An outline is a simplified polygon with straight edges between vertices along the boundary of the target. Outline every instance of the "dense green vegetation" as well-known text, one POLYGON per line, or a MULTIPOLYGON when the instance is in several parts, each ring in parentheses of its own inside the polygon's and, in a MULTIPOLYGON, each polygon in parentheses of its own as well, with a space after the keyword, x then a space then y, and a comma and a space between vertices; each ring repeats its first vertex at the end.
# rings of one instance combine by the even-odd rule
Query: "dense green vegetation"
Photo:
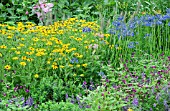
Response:
POLYGON ((0 110, 5 111, 21 110, 40 111, 150 111, 166 111, 170 110, 170 22, 170 10, 168 0, 102 0, 50 0, 46 1, 42 0, 3 0, 0 4, 0 77, 0 110))

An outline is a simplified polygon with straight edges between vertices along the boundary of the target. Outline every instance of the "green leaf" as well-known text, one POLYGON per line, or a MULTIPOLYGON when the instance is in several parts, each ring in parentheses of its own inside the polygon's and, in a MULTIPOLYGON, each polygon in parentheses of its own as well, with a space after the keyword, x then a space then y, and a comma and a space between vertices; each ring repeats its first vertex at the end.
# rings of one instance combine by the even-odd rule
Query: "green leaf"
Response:
POLYGON ((25 11, 23 9, 17 8, 17 12, 19 13, 23 13, 25 11))
POLYGON ((22 15, 21 20, 28 20, 28 17, 27 16, 23 16, 22 15))

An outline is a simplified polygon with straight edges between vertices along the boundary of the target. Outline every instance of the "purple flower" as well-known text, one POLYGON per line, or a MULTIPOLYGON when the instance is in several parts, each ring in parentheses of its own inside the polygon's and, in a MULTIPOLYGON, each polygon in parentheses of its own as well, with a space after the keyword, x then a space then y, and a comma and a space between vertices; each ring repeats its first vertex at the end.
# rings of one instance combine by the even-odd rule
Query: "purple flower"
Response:
POLYGON ((164 100, 164 105, 167 109, 168 107, 168 105, 166 100, 164 100))
POLYGON ((75 102, 74 98, 73 100, 72 98, 71 103, 74 104, 75 102))
POLYGON ((86 105, 86 108, 90 108, 91 106, 90 105, 86 105))
POLYGON ((99 109, 102 107, 98 106, 98 110, 99 109))
POLYGON ((22 107, 29 105, 27 106, 32 106, 33 104, 33 99, 34 98, 30 97, 25 101, 27 102, 24 102, 22 106, 24 106, 22 107))
POLYGON ((156 68, 156 66, 152 66, 151 68, 156 68))
POLYGON ((3 96, 6 96, 6 93, 4 93, 3 96))
POLYGON ((76 97, 77 101, 80 101, 80 99, 77 95, 76 97))
POLYGON ((138 106, 138 99, 136 98, 134 98, 132 103, 134 106, 138 106))
POLYGON ((85 81, 84 80, 83 85, 86 85, 88 83, 85 81))
POLYGON ((65 95, 66 99, 68 99, 68 94, 65 95))
POLYGON ((153 106, 156 107, 156 103, 154 103, 153 106))
POLYGON ((24 91, 27 93, 30 91, 27 89, 24 91))

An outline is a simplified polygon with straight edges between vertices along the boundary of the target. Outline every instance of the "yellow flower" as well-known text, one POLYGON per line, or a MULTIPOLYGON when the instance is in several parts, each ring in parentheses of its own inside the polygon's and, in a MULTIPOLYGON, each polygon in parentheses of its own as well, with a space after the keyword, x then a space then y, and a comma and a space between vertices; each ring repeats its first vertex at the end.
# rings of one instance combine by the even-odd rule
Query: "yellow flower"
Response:
POLYGON ((15 60, 18 60, 18 57, 14 57, 11 59, 15 60))
POLYGON ((22 56, 22 60, 26 60, 28 58, 26 56, 22 56))
POLYGON ((10 35, 6 38, 11 39, 13 37, 10 35))
POLYGON ((16 50, 16 48, 11 48, 11 50, 16 50))
POLYGON ((31 39, 35 42, 39 41, 39 39, 37 38, 33 38, 31 39))
POLYGON ((81 58, 83 57, 83 55, 79 55, 76 57, 81 58))
POLYGON ((12 68, 11 67, 10 65, 6 65, 4 68, 8 70, 12 68))
POLYGON ((32 58, 28 58, 27 61, 30 62, 34 60, 32 58))
POLYGON ((39 78, 39 75, 37 74, 34 75, 35 78, 39 78))
POLYGON ((50 61, 47 61, 47 64, 50 64, 50 61))
POLYGON ((26 66, 26 62, 20 62, 20 65, 25 66, 26 66))
POLYGON ((20 43, 19 46, 21 47, 25 46, 25 45, 20 43))
POLYGON ((1 45, 0 48, 5 49, 8 47, 4 45, 1 45))
POLYGON ((109 37, 111 35, 109 34, 104 34, 105 37, 109 37))
POLYGON ((22 41, 26 39, 25 38, 21 38, 22 41))
POLYGON ((129 107, 127 111, 132 111, 134 110, 130 108, 129 107))
POLYGON ((87 64, 82 64, 83 67, 87 67, 87 64))
POLYGON ((16 54, 21 54, 21 52, 19 51, 15 51, 16 54))
POLYGON ((45 44, 51 46, 53 44, 51 43, 53 42, 49 41, 45 44))
POLYGON ((52 65, 53 70, 54 69, 57 69, 59 67, 56 65, 52 65))

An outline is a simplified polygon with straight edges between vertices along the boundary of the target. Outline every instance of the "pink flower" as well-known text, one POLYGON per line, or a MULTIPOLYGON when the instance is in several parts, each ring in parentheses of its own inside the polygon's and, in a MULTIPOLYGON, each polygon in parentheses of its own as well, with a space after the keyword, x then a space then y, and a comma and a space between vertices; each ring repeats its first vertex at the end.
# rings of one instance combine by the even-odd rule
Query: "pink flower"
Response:
POLYGON ((46 7, 46 4, 40 4, 40 8, 43 9, 46 7))
POLYGON ((43 5, 45 6, 43 7, 42 5, 42 10, 46 13, 52 11, 52 9, 51 8, 55 5, 51 3, 47 3, 43 5))
POLYGON ((27 10, 25 14, 28 15, 29 13, 27 10))
POLYGON ((36 12, 37 16, 37 18, 41 18, 40 17, 42 14, 39 12, 36 12))
POLYGON ((40 9, 40 6, 38 5, 36 5, 32 8, 35 10, 36 9, 40 9))

